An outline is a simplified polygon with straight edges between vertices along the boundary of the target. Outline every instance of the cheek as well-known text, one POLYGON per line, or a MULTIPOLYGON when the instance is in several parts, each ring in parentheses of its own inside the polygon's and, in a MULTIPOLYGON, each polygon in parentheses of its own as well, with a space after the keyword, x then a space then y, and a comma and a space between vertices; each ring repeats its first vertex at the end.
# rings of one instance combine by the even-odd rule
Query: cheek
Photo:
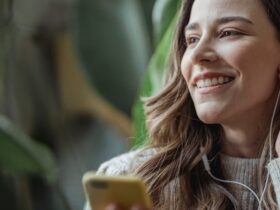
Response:
MULTIPOLYGON (((275 79, 277 76, 277 63, 275 57, 269 52, 262 49, 254 48, 249 52, 240 52, 242 53, 243 57, 238 57, 242 54, 239 55, 234 55, 235 62, 236 66, 239 70, 238 72, 242 77, 243 81, 245 82, 245 86, 250 86, 258 87, 260 83, 261 85, 259 86, 266 87, 267 91, 271 91, 274 89, 275 83, 275 79)), ((265 90, 261 90, 264 88, 260 88, 259 91, 261 92, 265 92, 265 90)))
POLYGON ((234 43, 232 44, 220 46, 218 50, 219 54, 224 62, 225 60, 226 65, 228 65, 232 67, 238 71, 238 70, 242 69, 252 62, 252 58, 254 58, 255 57, 251 55, 254 51, 254 46, 246 44, 240 43, 234 43))
POLYGON ((189 84, 188 80, 189 82, 191 78, 191 73, 189 60, 185 53, 183 57, 181 63, 181 67, 180 65, 182 75, 184 78, 187 84, 189 84))
POLYGON ((270 47, 256 41, 250 41, 245 40, 245 41, 239 43, 235 43, 231 45, 220 47, 219 54, 221 55, 228 65, 232 66, 233 68, 237 70, 237 73, 244 74, 242 73, 262 74, 264 70, 273 69, 272 72, 278 64, 279 57, 276 53, 274 47, 270 47))

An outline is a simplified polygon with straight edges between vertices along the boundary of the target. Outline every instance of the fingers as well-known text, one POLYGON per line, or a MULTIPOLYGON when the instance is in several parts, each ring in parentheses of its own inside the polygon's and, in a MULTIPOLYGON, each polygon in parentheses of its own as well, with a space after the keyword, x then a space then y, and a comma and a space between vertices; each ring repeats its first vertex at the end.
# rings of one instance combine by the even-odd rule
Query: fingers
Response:
POLYGON ((116 204, 110 204, 103 210, 122 210, 122 208, 116 204))
POLYGON ((139 205, 133 205, 131 209, 132 210, 150 210, 139 205))

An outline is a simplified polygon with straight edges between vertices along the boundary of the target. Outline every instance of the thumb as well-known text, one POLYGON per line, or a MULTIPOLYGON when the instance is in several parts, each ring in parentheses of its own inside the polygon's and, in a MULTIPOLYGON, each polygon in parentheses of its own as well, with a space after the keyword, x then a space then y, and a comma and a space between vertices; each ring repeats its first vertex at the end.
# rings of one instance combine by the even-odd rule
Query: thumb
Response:
POLYGON ((121 210, 122 208, 116 204, 112 204, 114 203, 110 204, 104 209, 107 210, 121 210))

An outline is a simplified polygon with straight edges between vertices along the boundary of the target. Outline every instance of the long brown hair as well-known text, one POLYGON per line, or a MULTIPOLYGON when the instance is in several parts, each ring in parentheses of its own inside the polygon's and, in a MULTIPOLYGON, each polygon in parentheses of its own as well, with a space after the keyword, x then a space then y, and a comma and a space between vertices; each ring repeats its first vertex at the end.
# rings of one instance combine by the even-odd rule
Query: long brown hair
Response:
MULTIPOLYGON (((174 40, 172 51, 170 55, 170 64, 166 74, 166 81, 163 90, 158 94, 145 100, 145 111, 147 119, 147 126, 150 142, 150 147, 157 148, 158 152, 153 158, 148 161, 138 170, 138 174, 142 176, 148 185, 150 193, 154 202, 155 209, 198 209, 202 210, 211 209, 239 209, 238 203, 229 191, 225 184, 219 183, 210 178, 203 166, 200 148, 203 145, 208 158, 214 159, 211 162, 211 168, 215 169, 213 172, 215 176, 224 178, 218 154, 220 147, 220 138, 222 134, 221 126, 216 124, 204 124, 198 117, 184 79, 181 74, 180 67, 181 60, 186 48, 184 34, 184 27, 188 24, 192 7, 194 0, 183 0, 174 40), (168 188, 172 183, 172 188, 168 188)), ((261 0, 266 11, 271 21, 277 30, 280 35, 280 0, 261 0)), ((261 158, 258 177, 259 181, 258 185, 260 193, 262 191, 265 181, 267 173, 265 169, 268 160, 269 146, 269 135, 267 135, 261 154, 261 158)), ((273 187, 269 178, 268 187, 263 201, 264 208, 270 210, 277 209, 273 187)), ((272 131, 273 137, 272 142, 274 146, 276 135, 280 125, 278 113, 277 113, 272 131)), ((274 151, 273 156, 276 155, 274 151)))

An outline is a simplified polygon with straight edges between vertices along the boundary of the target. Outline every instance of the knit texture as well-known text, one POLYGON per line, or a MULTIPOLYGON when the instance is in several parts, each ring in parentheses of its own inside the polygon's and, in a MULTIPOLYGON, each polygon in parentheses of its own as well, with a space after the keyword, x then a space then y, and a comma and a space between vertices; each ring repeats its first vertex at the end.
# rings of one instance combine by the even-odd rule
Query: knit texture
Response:
MULTIPOLYGON (((240 158, 232 157, 224 155, 220 155, 221 159, 221 163, 227 180, 234 181, 244 184, 249 187, 255 192, 257 193, 257 177, 256 177, 259 161, 259 159, 252 159, 240 158)), ((237 184, 229 184, 232 193, 239 202, 242 210, 257 210, 259 205, 256 198, 254 196, 249 190, 242 186, 237 184)))
MULTIPOLYGON (((221 159, 221 163, 227 180, 240 182, 246 185, 256 192, 258 192, 257 185, 257 178, 256 174, 258 169, 259 159, 251 159, 231 157, 226 155, 220 155, 221 159)), ((121 175, 130 174, 134 172, 141 164, 151 158, 156 152, 153 148, 148 150, 138 150, 127 153, 114 158, 102 164, 96 173, 101 174, 114 176, 115 175, 121 175)), ((251 192, 247 189, 242 186, 235 184, 230 184, 230 190, 235 197, 238 201, 242 210, 258 210, 258 204, 257 200, 251 192)), ((272 179, 277 198, 278 206, 280 202, 280 158, 272 160, 267 167, 272 179)), ((87 203, 84 210, 90 210, 89 206, 87 203)))
POLYGON ((273 184, 276 195, 278 205, 278 209, 280 209, 279 206, 280 208, 280 158, 279 158, 272 160, 267 167, 269 172, 272 179, 273 184))

